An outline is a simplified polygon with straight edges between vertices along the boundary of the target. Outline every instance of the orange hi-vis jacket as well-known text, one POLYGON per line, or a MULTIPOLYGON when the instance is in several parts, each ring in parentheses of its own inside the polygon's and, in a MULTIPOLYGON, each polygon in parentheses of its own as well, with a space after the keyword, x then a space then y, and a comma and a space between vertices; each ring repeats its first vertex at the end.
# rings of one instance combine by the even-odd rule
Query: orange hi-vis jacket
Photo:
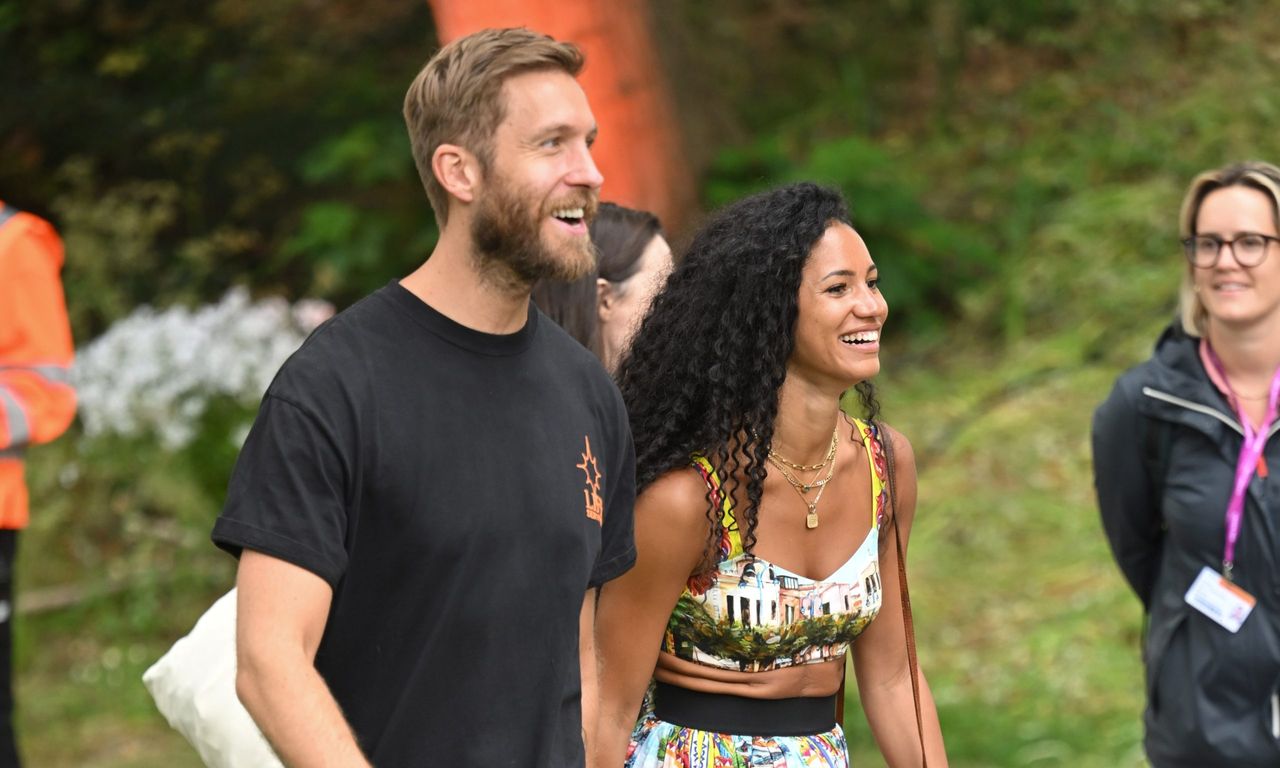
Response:
POLYGON ((64 255, 62 242, 49 223, 29 213, 20 212, 0 202, 0 529, 21 529, 29 520, 28 495, 23 473, 23 453, 27 445, 49 442, 65 431, 75 417, 76 399, 69 377, 74 352, 60 276, 64 255))

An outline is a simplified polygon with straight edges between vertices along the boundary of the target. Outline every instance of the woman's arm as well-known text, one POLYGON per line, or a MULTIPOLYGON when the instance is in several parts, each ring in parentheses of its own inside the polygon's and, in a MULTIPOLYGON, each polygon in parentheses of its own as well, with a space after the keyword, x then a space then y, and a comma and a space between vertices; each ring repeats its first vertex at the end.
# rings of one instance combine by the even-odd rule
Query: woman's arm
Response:
POLYGON ((592 767, 613 768, 622 765, 645 689, 653 673, 668 619, 689 577, 699 563, 707 541, 708 529, 706 487, 698 474, 691 469, 671 471, 644 489, 637 499, 635 519, 636 563, 626 574, 603 585, 596 610, 596 650, 599 667, 599 700, 594 738, 590 738, 592 767))
POLYGON ((1094 480, 1103 526, 1114 557, 1121 571, 1145 607, 1149 609, 1162 539, 1158 492, 1149 476, 1145 462, 1149 430, 1160 428, 1138 412, 1122 380, 1094 413, 1092 425, 1092 447, 1094 480))
MULTIPOLYGON (((909 669, 904 622, 901 604, 897 549, 892 519, 880 533, 883 542, 880 572, 883 591, 880 613, 853 644, 853 656, 860 698, 874 736, 887 764, 893 768, 921 766, 920 741, 909 669)), ((896 491, 898 495, 894 510, 905 556, 916 505, 916 470, 913 451, 906 437, 886 427, 887 437, 892 440, 896 491)), ((921 671, 918 677, 925 746, 931 768, 943 768, 948 764, 934 701, 924 675, 921 671)))

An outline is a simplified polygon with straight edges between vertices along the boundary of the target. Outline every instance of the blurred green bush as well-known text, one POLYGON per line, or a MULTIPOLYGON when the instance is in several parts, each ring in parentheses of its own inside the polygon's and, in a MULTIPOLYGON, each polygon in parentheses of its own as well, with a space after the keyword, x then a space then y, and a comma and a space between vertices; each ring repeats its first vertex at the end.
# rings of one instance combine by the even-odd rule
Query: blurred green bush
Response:
POLYGON ((434 239, 434 223, 420 186, 399 114, 405 88, 436 45, 427 4, 380 0, 340 0, 319 5, 303 0, 225 0, 200 4, 0 1, 0 88, 9 107, 0 110, 0 197, 55 219, 67 242, 66 292, 77 339, 91 339, 138 304, 211 301, 235 284, 249 284, 255 291, 327 298, 344 305, 420 262, 434 239))

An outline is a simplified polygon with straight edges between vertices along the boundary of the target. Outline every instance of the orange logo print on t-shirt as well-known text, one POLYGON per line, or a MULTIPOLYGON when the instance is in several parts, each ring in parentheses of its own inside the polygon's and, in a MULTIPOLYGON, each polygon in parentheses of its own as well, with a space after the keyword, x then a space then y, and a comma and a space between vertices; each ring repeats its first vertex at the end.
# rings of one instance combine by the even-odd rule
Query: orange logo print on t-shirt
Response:
POLYGON ((598 468, 597 461, 592 452, 588 435, 584 435, 585 451, 581 454, 582 462, 574 466, 583 470, 585 476, 584 499, 585 513, 587 517, 600 523, 603 516, 603 504, 600 495, 600 483, 602 479, 602 474, 598 468))

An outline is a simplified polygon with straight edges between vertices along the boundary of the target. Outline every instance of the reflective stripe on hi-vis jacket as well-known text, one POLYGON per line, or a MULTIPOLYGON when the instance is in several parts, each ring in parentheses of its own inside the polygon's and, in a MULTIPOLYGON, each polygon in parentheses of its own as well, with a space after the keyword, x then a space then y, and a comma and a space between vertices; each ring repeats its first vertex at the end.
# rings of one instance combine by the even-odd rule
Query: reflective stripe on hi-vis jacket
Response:
POLYGON ((15 393, 11 392, 0 386, 0 417, 3 421, 7 434, 4 442, 9 446, 22 446, 30 442, 30 426, 25 412, 15 393))
POLYGON ((22 460, 26 446, 55 440, 70 424, 75 414, 75 392, 71 385, 70 371, 74 353, 60 277, 64 247, 50 224, 37 217, 0 203, 0 529, 25 528, 29 515, 22 460))

